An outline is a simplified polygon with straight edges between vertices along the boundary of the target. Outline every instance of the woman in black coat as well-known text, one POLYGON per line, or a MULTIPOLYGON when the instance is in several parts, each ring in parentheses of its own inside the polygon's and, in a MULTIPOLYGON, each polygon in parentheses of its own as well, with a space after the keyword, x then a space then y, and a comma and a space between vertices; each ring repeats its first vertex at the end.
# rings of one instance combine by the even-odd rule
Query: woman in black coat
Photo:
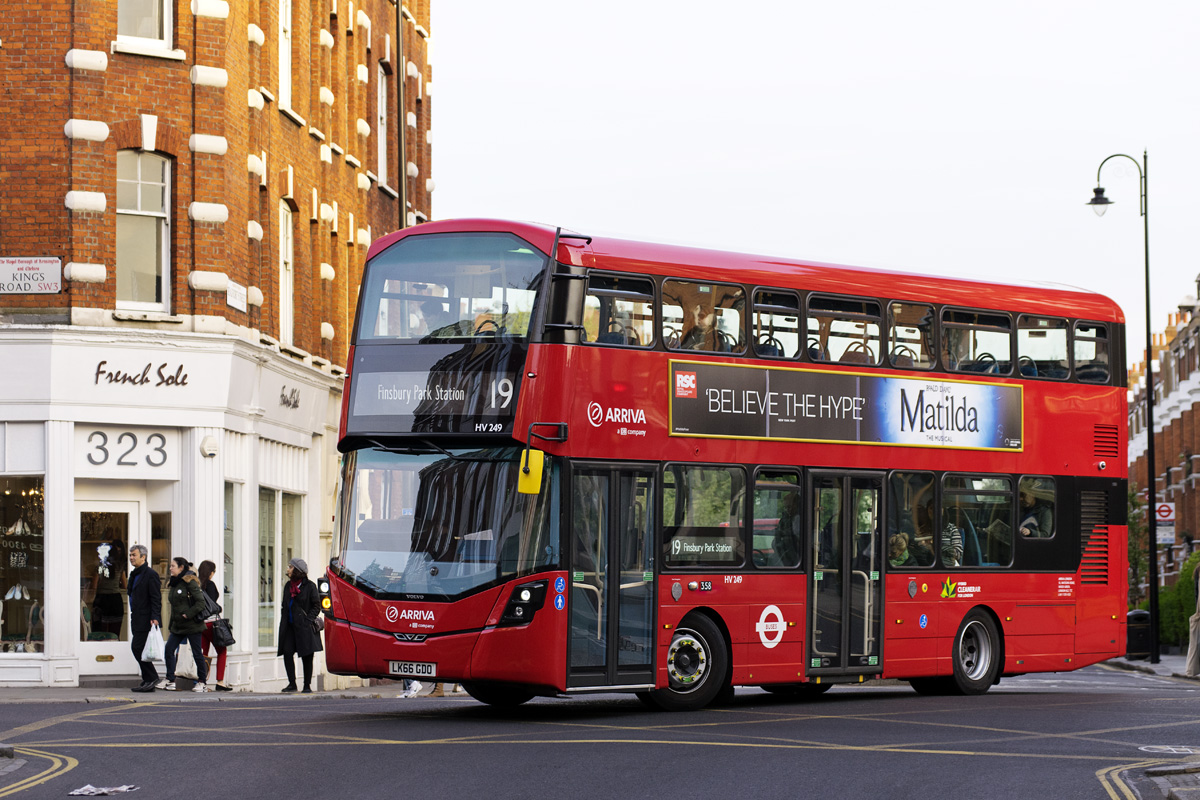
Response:
POLYGON ((307 576, 307 563, 299 558, 292 558, 287 568, 288 581, 284 587, 282 595, 278 655, 283 656, 288 682, 282 692, 296 692, 297 688, 293 655, 300 655, 304 678, 303 693, 311 693, 311 683, 313 668, 313 654, 323 649, 320 636, 319 599, 315 584, 307 576))

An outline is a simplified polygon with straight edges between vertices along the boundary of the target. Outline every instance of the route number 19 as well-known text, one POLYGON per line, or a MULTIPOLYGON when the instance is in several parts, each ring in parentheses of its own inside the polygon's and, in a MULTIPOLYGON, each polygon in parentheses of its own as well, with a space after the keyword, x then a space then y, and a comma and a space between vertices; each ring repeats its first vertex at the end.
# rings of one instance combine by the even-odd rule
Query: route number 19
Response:
POLYGON ((512 400, 514 388, 512 380, 507 378, 493 379, 490 386, 490 408, 495 409, 503 409, 508 407, 512 400))

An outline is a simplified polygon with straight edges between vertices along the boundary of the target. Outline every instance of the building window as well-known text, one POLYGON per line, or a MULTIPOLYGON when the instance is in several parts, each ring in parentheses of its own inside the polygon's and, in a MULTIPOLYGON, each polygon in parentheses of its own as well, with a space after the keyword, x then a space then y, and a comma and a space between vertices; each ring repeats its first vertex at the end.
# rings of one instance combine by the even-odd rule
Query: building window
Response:
POLYGON ((292 0, 280 0, 279 7, 279 69, 278 104, 281 109, 291 109, 292 105, 292 35, 293 15, 292 0))
MULTIPOLYGON (((381 65, 377 69, 377 96, 376 135, 378 157, 377 172, 381 185, 388 186, 388 145, 387 132, 388 88, 386 80, 386 73, 381 65)), ((403 126, 401 126, 399 135, 403 135, 403 126)))
POLYGON ((0 537, 5 545, 0 551, 0 588, 3 598, 0 602, 0 652, 42 652, 44 639, 45 573, 43 525, 43 480, 39 477, 5 477, 0 480, 0 537))
POLYGON ((286 203, 280 202, 280 233, 279 270, 280 274, 279 297, 279 337, 282 344, 293 345, 294 249, 293 226, 293 213, 286 203))
POLYGON ((275 643, 276 629, 275 625, 276 567, 276 491, 266 488, 260 488, 259 493, 258 516, 259 550, 258 643, 260 647, 272 647, 275 643))
POLYGON ((173 3, 162 0, 118 0, 117 6, 118 24, 118 40, 136 40, 144 44, 152 44, 166 48, 171 47, 168 39, 172 26, 171 11, 173 3))
POLYGON ((235 601, 237 593, 233 587, 237 586, 236 575, 236 546, 240 539, 237 535, 240 519, 240 511, 241 487, 227 481, 224 485, 223 567, 216 577, 224 578, 221 590, 221 603, 223 607, 223 615, 228 619, 236 619, 235 601))
POLYGON ((131 150, 120 150, 117 155, 117 238, 116 255, 117 303, 119 308, 169 312, 170 218, 170 165, 168 159, 158 155, 131 150))

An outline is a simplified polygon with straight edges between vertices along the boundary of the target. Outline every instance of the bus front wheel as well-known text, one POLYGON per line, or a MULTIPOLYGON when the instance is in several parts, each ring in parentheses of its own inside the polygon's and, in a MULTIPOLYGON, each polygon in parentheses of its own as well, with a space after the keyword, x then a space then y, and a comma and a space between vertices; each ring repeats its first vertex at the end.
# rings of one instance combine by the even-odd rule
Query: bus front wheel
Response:
POLYGON ((965 617, 955 638, 953 652, 954 684, 959 693, 966 695, 984 694, 995 682, 1000 669, 1001 651, 999 634, 990 615, 979 609, 974 609, 965 617))
POLYGON ((688 711, 707 707, 717 696, 728 681, 729 664, 725 639, 717 625, 703 614, 693 614, 684 619, 675 631, 667 653, 668 687, 659 690, 639 693, 639 698, 649 705, 668 711, 688 711))
POLYGON ((468 694, 478 701, 495 707, 510 708, 518 706, 530 700, 534 694, 500 684, 463 682, 462 686, 468 694))

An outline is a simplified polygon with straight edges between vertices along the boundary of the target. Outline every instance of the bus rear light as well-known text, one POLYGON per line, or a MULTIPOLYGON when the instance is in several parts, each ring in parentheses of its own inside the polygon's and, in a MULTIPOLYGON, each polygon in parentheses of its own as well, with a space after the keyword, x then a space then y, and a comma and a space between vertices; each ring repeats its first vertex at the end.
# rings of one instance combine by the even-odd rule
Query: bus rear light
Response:
POLYGON ((531 622, 536 612, 543 606, 547 592, 548 583, 545 579, 533 582, 522 584, 515 587, 498 625, 502 627, 524 625, 531 622))

